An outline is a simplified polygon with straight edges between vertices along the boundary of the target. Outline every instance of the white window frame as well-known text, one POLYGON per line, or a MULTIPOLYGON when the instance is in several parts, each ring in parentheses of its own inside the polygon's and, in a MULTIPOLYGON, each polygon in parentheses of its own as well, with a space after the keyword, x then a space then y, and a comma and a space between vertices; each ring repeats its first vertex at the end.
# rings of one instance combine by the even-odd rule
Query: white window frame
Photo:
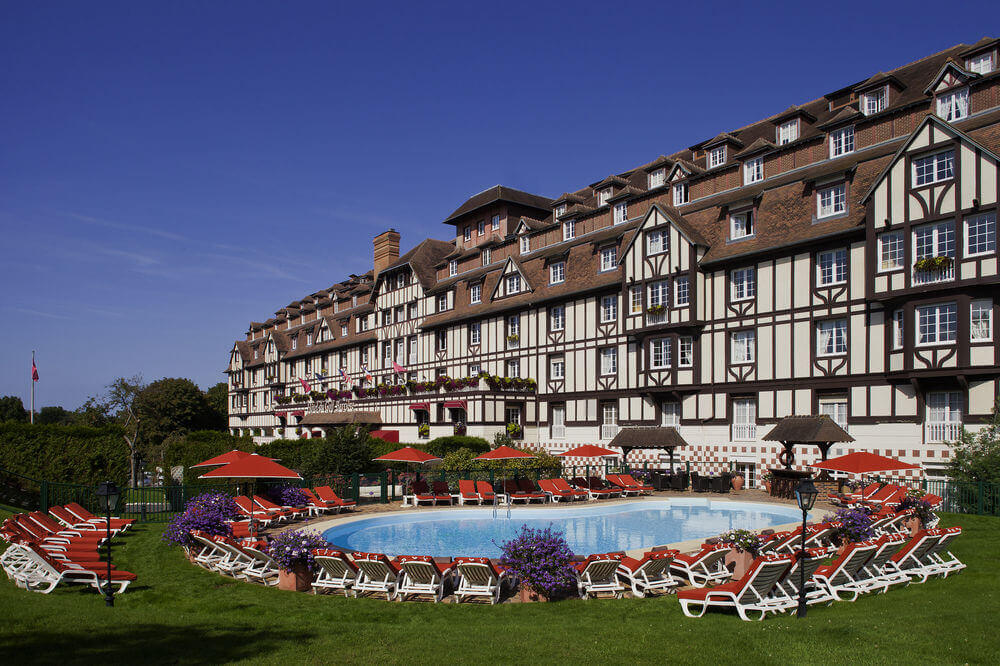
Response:
POLYGON ((966 69, 971 72, 982 75, 988 74, 993 71, 993 51, 974 56, 966 60, 966 69))
POLYGON ((693 336, 680 336, 678 339, 678 367, 684 368, 693 367, 693 336))
POLYGON ((519 337, 520 325, 520 315, 508 315, 506 322, 506 326, 507 336, 518 335, 519 337))
POLYGON ((498 231, 500 227, 500 215, 492 215, 491 222, 491 230, 498 231))
POLYGON ((818 253, 816 263, 817 286, 824 287, 846 283, 848 270, 848 254, 846 249, 839 248, 818 253))
POLYGON ((777 145, 785 145, 799 139, 799 119, 796 118, 785 122, 778 126, 776 134, 777 145))
POLYGON ((975 342, 991 342, 993 339, 993 303, 992 299, 976 299, 971 301, 970 308, 970 341, 975 342))
POLYGON ((751 300, 755 299, 756 291, 756 279, 754 266, 745 268, 732 270, 730 274, 731 290, 731 301, 736 302, 751 300))
POLYGON ((471 241, 472 237, 472 229, 471 225, 466 225, 464 228, 464 232, 463 237, 466 242, 471 241))
POLYGON ((506 275, 505 282, 505 291, 507 295, 510 295, 520 293, 522 289, 521 278, 520 274, 516 273, 506 275))
POLYGON ((992 211, 966 217, 964 221, 965 225, 965 235, 966 241, 965 256, 970 257, 993 253, 996 251, 996 213, 992 211))
POLYGON ((915 320, 916 346, 924 347, 955 344, 957 339, 958 319, 957 303, 953 301, 916 307, 915 320))
POLYGON ((731 349, 730 360, 732 365, 745 365, 754 363, 756 354, 756 338, 754 330, 742 330, 732 332, 730 337, 731 343, 731 349))
POLYGON ((752 398, 734 398, 732 402, 732 440, 737 441, 754 441, 756 438, 756 400, 752 398))
POLYGON ((612 196, 613 190, 609 186, 598 191, 597 197, 598 199, 598 207, 603 206, 608 204, 608 199, 612 196))
POLYGON ((618 297, 616 293, 615 295, 606 295, 601 297, 600 323, 612 323, 618 320, 618 297))
POLYGON ((816 322, 816 357, 833 357, 847 355, 847 319, 833 319, 816 322))
POLYGON ((746 185, 762 181, 764 178, 764 166, 763 157, 758 157, 747 160, 744 164, 744 184, 746 185))
POLYGON ((878 253, 879 272, 890 272, 900 270, 905 267, 905 239, 902 231, 888 231, 879 234, 877 239, 878 253))
POLYGON ((611 246, 600 249, 600 272, 605 272, 612 271, 617 269, 617 246, 611 246))
POLYGON ((673 184, 673 205, 676 206, 682 205, 688 203, 689 197, 688 183, 683 182, 673 184))
POLYGON ((888 85, 867 92, 862 95, 861 108, 862 113, 866 116, 874 115, 883 111, 888 107, 888 85))
POLYGON ((436 304, 437 312, 444 312, 448 310, 448 300, 447 293, 437 295, 436 304))
POLYGON ((573 239, 576 237, 575 228, 576 220, 565 220, 562 225, 563 239, 564 241, 573 239))
POLYGON ((561 305, 556 305, 551 307, 549 311, 550 323, 550 331, 565 331, 565 306, 561 305))
POLYGON ((483 266, 488 266, 491 262, 491 252, 490 248, 484 248, 481 252, 481 262, 483 266))
POLYGON ((690 281, 688 277, 677 277, 674 281, 674 300, 677 307, 689 305, 690 301, 690 281))
POLYGON ((508 377, 520 377, 520 359, 508 359, 505 363, 505 375, 508 377))
POLYGON ((963 394, 958 391, 936 391, 926 393, 925 439, 929 442, 957 441, 962 425, 962 412, 963 394))
POLYGON ((448 345, 447 330, 438 330, 435 335, 436 345, 436 351, 441 352, 447 351, 448 345))
POLYGON ((481 236, 485 234, 485 219, 481 219, 483 220, 478 221, 477 226, 478 235, 481 236))
POLYGON ((855 152, 855 127, 852 125, 830 132, 829 155, 831 159, 855 152))
POLYGON ((953 259, 956 255, 956 245, 954 221, 950 219, 917 226, 913 228, 913 256, 916 261, 924 258, 942 256, 947 256, 953 259), (929 237, 925 233, 929 231, 930 245, 929 243, 930 252, 920 250, 920 239, 929 237))
POLYGON ((671 337, 664 337, 662 338, 655 338, 650 340, 650 352, 649 356, 650 362, 650 368, 656 370, 671 368, 671 337))
POLYGON ((650 307, 659 306, 669 307, 669 293, 670 293, 668 281, 665 279, 652 282, 648 284, 649 296, 648 300, 650 307))
POLYGON ((481 345, 481 322, 473 322, 469 324, 469 342, 470 346, 481 345))
POLYGON ((550 432, 551 439, 564 439, 566 436, 565 418, 566 412, 564 405, 551 405, 550 432))
POLYGON ((707 160, 708 169, 716 168, 725 164, 726 160, 726 146, 722 145, 709 150, 707 160))
POLYGON ((470 304, 478 304, 482 302, 481 296, 482 294, 482 287, 481 283, 477 283, 470 286, 470 304))
POLYGON ((645 236, 646 244, 646 254, 649 256, 665 253, 668 249, 668 239, 666 230, 658 229, 646 232, 645 236))
POLYGON ((348 325, 346 324, 342 324, 341 327, 341 337, 344 337, 348 335, 348 325))
POLYGON ((549 358, 550 375, 550 379, 560 380, 565 378, 565 358, 561 356, 553 356, 549 358))
POLYGON ((912 159, 912 187, 921 187, 953 179, 954 175, 955 155, 955 149, 947 149, 912 159))
POLYGON ((617 374, 618 366, 618 360, 617 347, 608 347, 599 349, 599 357, 600 363, 599 367, 601 376, 611 376, 617 374))
POLYGON ((739 240, 755 236, 754 229, 753 214, 751 210, 730 215, 730 240, 739 240))
POLYGON ((560 284, 565 282, 565 261, 560 261, 550 264, 549 271, 549 284, 560 284))
POLYGON ((616 402, 606 402, 601 405, 602 419, 600 434, 600 439, 611 439, 618 434, 619 427, 618 424, 618 406, 616 402))
POLYGON ((642 295, 643 287, 637 285, 629 287, 630 301, 630 315, 642 314, 642 295))
POLYGON ((901 309, 897 309, 892 314, 892 348, 895 350, 902 349, 905 343, 904 336, 905 331, 904 324, 905 312, 901 309))
POLYGON ((818 408, 819 414, 828 416, 838 425, 846 430, 848 425, 849 410, 848 395, 838 395, 836 396, 823 396, 818 398, 818 408))
POLYGON ((661 412, 660 427, 671 427, 678 428, 680 425, 680 403, 676 401, 665 401, 661 403, 661 412))
POLYGON ((839 183, 831 186, 821 188, 817 190, 816 201, 816 216, 819 219, 845 214, 847 210, 846 183, 839 183))
POLYGON ((649 174, 648 189, 654 189, 663 186, 665 183, 666 172, 664 168, 661 168, 654 171, 649 174))
POLYGON ((936 98, 936 114, 941 118, 947 122, 952 122, 969 117, 969 89, 966 87, 940 94, 936 98))
POLYGON ((454 277, 458 272, 458 264, 457 260, 450 260, 449 263, 449 276, 454 277))
POLYGON ((613 212, 613 220, 614 224, 620 224, 628 220, 627 211, 628 206, 627 202, 619 202, 614 205, 613 212))
POLYGON ((530 238, 526 233, 520 237, 520 254, 526 254, 530 252, 530 238))

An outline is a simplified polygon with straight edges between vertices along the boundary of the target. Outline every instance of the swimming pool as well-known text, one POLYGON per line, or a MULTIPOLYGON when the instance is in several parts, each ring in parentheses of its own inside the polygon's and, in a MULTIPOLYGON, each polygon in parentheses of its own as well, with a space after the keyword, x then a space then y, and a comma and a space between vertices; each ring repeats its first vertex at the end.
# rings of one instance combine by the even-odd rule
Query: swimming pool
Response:
POLYGON ((523 524, 536 528, 552 527, 563 532, 574 553, 585 554, 646 548, 669 543, 710 537, 731 529, 760 529, 801 520, 801 512, 795 507, 759 503, 718 501, 699 498, 677 498, 568 508, 513 508, 508 519, 506 509, 499 510, 495 519, 492 508, 468 508, 417 513, 396 512, 338 524, 322 532, 327 541, 343 549, 401 555, 464 556, 500 556, 499 544, 511 538, 523 524))

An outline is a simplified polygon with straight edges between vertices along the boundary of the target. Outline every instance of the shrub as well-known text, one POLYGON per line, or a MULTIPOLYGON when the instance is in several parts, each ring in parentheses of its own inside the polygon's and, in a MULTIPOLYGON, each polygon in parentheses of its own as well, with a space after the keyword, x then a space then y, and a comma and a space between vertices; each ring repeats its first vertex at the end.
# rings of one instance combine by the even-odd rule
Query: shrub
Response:
POLYGON ((562 533, 551 528, 534 529, 522 524, 520 532, 512 539, 500 545, 502 551, 501 564, 509 569, 515 577, 534 591, 551 599, 569 594, 575 583, 574 570, 571 563, 573 554, 562 533))
POLYGON ((232 529, 228 521, 238 518, 237 506, 231 497, 223 493, 205 493, 189 499, 183 512, 174 516, 163 533, 162 539, 174 545, 191 546, 194 542, 191 536, 192 531, 199 530, 212 535, 232 536, 232 529))
POLYGON ((308 504, 308 498, 300 488, 287 484, 272 486, 267 489, 267 493, 271 500, 277 504, 283 506, 301 507, 308 504))
POLYGON ((0 467, 35 479, 89 485, 110 479, 123 486, 129 477, 129 449, 123 438, 123 429, 116 425, 99 427, 50 425, 30 425, 26 423, 9 422, 0 424, 0 467))
POLYGON ((311 572, 315 569, 315 561, 312 551, 316 549, 327 548, 329 545, 318 532, 303 530, 289 530, 276 535, 269 545, 268 551, 271 556, 279 565, 282 569, 290 570, 298 563, 304 563, 311 572))
POLYGON ((484 439, 477 437, 458 435, 435 438, 426 444, 426 450, 433 455, 443 457, 450 452, 463 448, 467 449, 477 454, 486 452, 490 450, 489 443, 484 439))

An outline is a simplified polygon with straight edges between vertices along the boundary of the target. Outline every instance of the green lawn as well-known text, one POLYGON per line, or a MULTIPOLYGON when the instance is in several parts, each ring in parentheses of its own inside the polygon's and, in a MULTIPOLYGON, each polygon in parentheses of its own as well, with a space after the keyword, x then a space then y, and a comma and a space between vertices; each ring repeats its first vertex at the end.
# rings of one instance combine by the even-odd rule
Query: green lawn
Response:
POLYGON ((137 573, 140 579, 109 609, 91 588, 60 589, 47 596, 20 590, 4 577, 0 582, 0 653, 7 663, 137 662, 201 664, 235 661, 309 663, 339 662, 394 663, 573 663, 689 660, 693 663, 995 663, 1000 649, 996 619, 1000 614, 1000 557, 1000 518, 945 515, 942 525, 962 524, 965 532, 952 549, 969 568, 948 578, 810 610, 806 620, 784 615, 753 624, 731 615, 711 613, 700 619, 684 618, 674 597, 628 600, 575 600, 549 604, 507 604, 496 606, 406 603, 282 592, 228 579, 189 565, 180 552, 159 542, 160 526, 142 526, 118 542, 114 557, 120 567, 137 573))

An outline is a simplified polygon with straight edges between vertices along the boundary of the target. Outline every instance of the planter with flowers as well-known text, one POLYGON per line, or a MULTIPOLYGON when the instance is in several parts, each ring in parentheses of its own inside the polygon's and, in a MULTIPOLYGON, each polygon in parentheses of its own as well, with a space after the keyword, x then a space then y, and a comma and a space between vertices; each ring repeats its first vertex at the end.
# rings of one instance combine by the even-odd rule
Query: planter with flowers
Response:
POLYGON ((656 305, 651 305, 646 308, 646 313, 652 315, 661 315, 667 312, 667 308, 663 305, 658 304, 656 305))
POLYGON ((506 431, 508 436, 513 439, 518 439, 522 436, 523 432, 522 428, 519 424, 515 423, 508 423, 506 427, 506 431))
POLYGON ((575 576, 572 564, 573 554, 565 540, 562 532, 554 531, 549 527, 542 529, 533 529, 524 525, 514 538, 500 545, 502 552, 500 563, 511 572, 514 579, 520 583, 519 594, 521 601, 546 601, 568 596, 572 593, 575 582, 575 576))
POLYGON ((519 342, 519 335, 517 334, 509 334, 506 339, 511 345, 517 345, 519 342))
POLYGON ((913 268, 920 271, 925 271, 946 270, 952 267, 954 262, 951 256, 935 256, 933 257, 926 257, 919 259, 914 263, 913 268))
POLYGON ((909 517, 904 520, 904 525, 909 528, 911 536, 915 535, 920 529, 926 529, 930 522, 933 520, 934 516, 930 503, 922 498, 923 492, 917 491, 910 494, 902 500, 896 510, 900 512, 908 511, 913 513, 909 517))
POLYGON ((752 564, 753 560, 758 556, 762 542, 758 534, 745 529, 734 529, 719 536, 720 542, 730 546, 730 550, 725 559, 725 564, 733 566, 733 579, 737 580, 743 576, 752 564))
POLYGON ((300 591, 309 591, 311 587, 312 575, 316 565, 312 551, 316 549, 327 548, 329 545, 318 532, 301 530, 288 530, 277 535, 268 546, 268 552, 279 566, 278 588, 283 590, 300 591))
POLYGON ((760 476, 760 478, 766 493, 770 496, 772 486, 773 478, 773 474, 770 472, 766 472, 760 476))
POLYGON ((430 434, 430 427, 428 423, 422 423, 418 425, 418 436, 422 439, 428 439, 430 434))
POLYGON ((273 502, 281 506, 302 507, 306 506, 309 502, 307 497, 300 488, 287 484, 281 484, 269 487, 267 490, 267 494, 273 502))
POLYGON ((293 394, 292 401, 296 403, 304 403, 309 400, 309 396, 302 394, 293 394))
POLYGON ((192 531, 200 531, 210 535, 232 536, 232 528, 229 521, 237 519, 239 515, 238 509, 232 497, 224 493, 210 492, 193 497, 186 502, 184 511, 174 516, 163 533, 162 540, 173 545, 181 546, 189 560, 193 561, 193 548, 195 541, 191 535, 192 531))
POLYGON ((875 532, 872 526, 872 510, 864 506, 859 506, 851 508, 840 508, 832 515, 824 516, 824 522, 834 522, 838 523, 830 539, 837 545, 841 551, 850 543, 868 540, 875 537, 875 532))

